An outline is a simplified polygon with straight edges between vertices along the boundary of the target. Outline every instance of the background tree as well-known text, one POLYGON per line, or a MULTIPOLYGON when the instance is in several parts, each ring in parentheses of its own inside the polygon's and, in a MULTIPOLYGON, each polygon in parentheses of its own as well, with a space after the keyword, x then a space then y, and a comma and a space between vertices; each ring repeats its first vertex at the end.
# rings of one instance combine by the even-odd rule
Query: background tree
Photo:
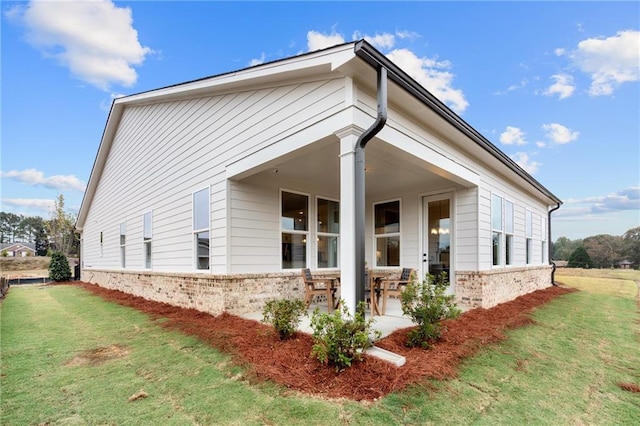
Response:
POLYGON ((552 248, 552 260, 568 260, 571 254, 578 247, 582 244, 583 240, 579 239, 575 240, 571 240, 566 237, 559 237, 553 245, 552 248))
POLYGON ((55 201, 54 208, 52 212, 50 220, 46 222, 46 226, 49 236, 49 243, 52 248, 67 254, 76 254, 78 248, 79 240, 77 234, 74 233, 75 215, 65 211, 64 196, 60 193, 55 201))
POLYGON ((2 243, 6 243, 15 242, 17 237, 19 237, 20 233, 20 225, 22 218, 14 213, 10 213, 0 212, 0 230, 2 243))
POLYGON ((622 237, 603 234, 598 234, 600 235, 591 236, 584 239, 583 242, 584 247, 593 263, 593 266, 599 268, 613 268, 622 258, 624 245, 622 237))
POLYGON ((574 251, 570 256, 568 262, 567 266, 571 268, 591 268, 593 265, 588 253, 582 245, 577 248, 574 251))
POLYGON ((627 230, 623 236, 624 248, 623 253, 625 258, 633 262, 636 268, 640 267, 640 227, 637 227, 627 230))

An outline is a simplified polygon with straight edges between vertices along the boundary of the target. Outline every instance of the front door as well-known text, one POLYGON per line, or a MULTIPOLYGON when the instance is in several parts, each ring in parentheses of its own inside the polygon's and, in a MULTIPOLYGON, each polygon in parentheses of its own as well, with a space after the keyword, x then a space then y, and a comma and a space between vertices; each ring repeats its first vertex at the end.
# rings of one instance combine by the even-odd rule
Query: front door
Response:
MULTIPOLYGON (((448 277, 450 277, 452 245, 451 196, 447 195, 423 197, 423 231, 422 246, 423 250, 422 263, 422 278, 428 273, 432 275, 438 275, 442 272, 446 272, 448 277)), ((453 294, 453 285, 450 285, 448 292, 453 294)))

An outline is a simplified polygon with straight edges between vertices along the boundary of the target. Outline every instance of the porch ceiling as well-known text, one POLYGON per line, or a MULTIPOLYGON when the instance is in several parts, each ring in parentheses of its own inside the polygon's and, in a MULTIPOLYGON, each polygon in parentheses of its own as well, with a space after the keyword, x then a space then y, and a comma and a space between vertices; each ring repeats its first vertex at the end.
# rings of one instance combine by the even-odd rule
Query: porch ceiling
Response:
MULTIPOLYGON (((421 187, 426 190, 443 187, 450 187, 452 182, 436 174, 428 169, 428 164, 418 160, 413 156, 378 139, 374 139, 366 147, 366 195, 371 196, 391 194, 403 188, 421 187)), ((286 158, 282 158, 268 169, 254 175, 248 179, 262 181, 276 179, 283 182, 291 183, 296 182, 301 188, 306 186, 332 188, 334 192, 340 185, 339 141, 325 141, 312 144, 313 149, 307 149, 302 153, 293 153, 286 158)))

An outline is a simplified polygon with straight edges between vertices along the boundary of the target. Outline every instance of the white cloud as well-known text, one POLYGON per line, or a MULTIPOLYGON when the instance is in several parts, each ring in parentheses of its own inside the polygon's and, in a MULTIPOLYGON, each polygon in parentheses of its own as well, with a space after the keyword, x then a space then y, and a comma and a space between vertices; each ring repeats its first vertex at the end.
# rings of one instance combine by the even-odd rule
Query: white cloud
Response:
POLYGON ((640 31, 634 30, 619 31, 615 36, 604 38, 591 38, 579 42, 576 50, 571 53, 570 57, 580 70, 590 75, 591 83, 589 94, 593 96, 610 95, 621 84, 627 82, 640 81, 640 31))
POLYGON ((131 9, 118 7, 109 0, 96 0, 92 1, 32 1, 26 6, 20 6, 11 10, 6 16, 23 24, 27 31, 26 37, 28 42, 48 56, 54 58, 70 70, 74 76, 107 92, 112 84, 131 86, 137 81, 137 73, 133 67, 142 64, 148 54, 153 53, 150 48, 142 46, 138 40, 138 34, 133 25, 131 9))
POLYGON ((42 212, 48 213, 55 208, 55 200, 51 199, 17 199, 9 198, 7 199, 2 199, 2 204, 8 206, 20 209, 33 210, 38 210, 42 212))
POLYGON ((307 32, 307 43, 309 51, 313 51, 322 49, 330 47, 336 45, 344 43, 345 41, 344 37, 340 34, 334 31, 330 34, 325 34, 312 30, 307 32))
POLYGON ((61 191, 69 190, 84 191, 86 184, 73 175, 57 175, 45 177, 43 172, 33 169, 25 169, 27 170, 19 171, 14 170, 7 172, 0 172, 0 177, 10 179, 19 182, 34 186, 40 186, 61 191))
POLYGON ((523 152, 518 152, 510 157, 519 165, 519 166, 530 174, 535 174, 541 164, 541 163, 534 161, 530 159, 528 154, 523 152))
POLYGON ((266 54, 263 52, 260 57, 260 58, 253 59, 251 60, 249 65, 252 66, 254 66, 259 65, 264 63, 266 59, 266 54))
POLYGON ((551 85, 548 89, 543 92, 544 95, 549 96, 558 95, 560 99, 564 99, 569 97, 574 93, 575 89, 572 76, 567 74, 557 74, 550 77, 555 80, 555 83, 551 85))
POLYGON ((456 113, 462 113, 469 105, 462 91, 452 87, 453 74, 445 70, 450 68, 451 64, 447 61, 438 61, 434 59, 423 57, 419 57, 413 52, 407 49, 396 49, 387 54, 386 56, 439 99, 453 109, 456 113))
POLYGON ((527 144, 525 139, 524 134, 521 129, 517 128, 518 127, 507 126, 504 132, 500 135, 499 139, 502 144, 507 145, 515 145, 519 146, 527 144))
POLYGON ((566 144, 573 141, 577 139, 579 135, 579 132, 570 130, 570 129, 560 124, 556 123, 551 123, 549 124, 543 124, 542 129, 546 132, 546 136, 550 139, 555 143, 560 144, 566 144))
POLYGON ((542 148, 546 147, 546 143, 543 141, 538 141, 537 140, 536 145, 538 148, 542 148))
POLYGON ((395 43, 395 35, 390 33, 376 34, 375 36, 363 35, 357 31, 353 35, 353 39, 355 40, 363 38, 375 47, 379 49, 390 49, 394 47, 395 43))
POLYGON ((622 190, 602 196, 595 196, 582 199, 570 199, 565 202, 569 205, 579 205, 571 208, 573 212, 578 212, 594 214, 616 211, 640 210, 640 185, 626 188, 622 190))

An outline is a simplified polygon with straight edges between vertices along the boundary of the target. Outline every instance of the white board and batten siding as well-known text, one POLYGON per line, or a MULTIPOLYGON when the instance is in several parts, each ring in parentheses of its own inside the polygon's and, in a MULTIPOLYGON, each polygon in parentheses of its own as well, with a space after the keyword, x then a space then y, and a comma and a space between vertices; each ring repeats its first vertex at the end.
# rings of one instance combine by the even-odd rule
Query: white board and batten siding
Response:
MULTIPOLYGON (((275 143, 313 124, 321 125, 322 120, 344 109, 345 95, 345 79, 303 82, 230 94, 125 107, 85 221, 83 232, 83 262, 85 268, 120 269, 120 223, 126 223, 126 270, 144 270, 143 241, 143 215, 151 210, 153 216, 152 271, 193 272, 195 267, 192 221, 192 196, 194 191, 210 188, 211 273, 229 273, 229 256, 233 256, 237 247, 230 247, 227 216, 231 208, 229 198, 225 171, 226 165, 275 143), (102 245, 99 240, 101 231, 103 235, 102 245)), ((233 214, 244 215, 242 208, 233 214)), ((252 256, 254 264, 261 256, 252 256)), ((262 252, 254 243, 252 249, 262 252)), ((246 220, 261 220, 255 216, 246 220)))

